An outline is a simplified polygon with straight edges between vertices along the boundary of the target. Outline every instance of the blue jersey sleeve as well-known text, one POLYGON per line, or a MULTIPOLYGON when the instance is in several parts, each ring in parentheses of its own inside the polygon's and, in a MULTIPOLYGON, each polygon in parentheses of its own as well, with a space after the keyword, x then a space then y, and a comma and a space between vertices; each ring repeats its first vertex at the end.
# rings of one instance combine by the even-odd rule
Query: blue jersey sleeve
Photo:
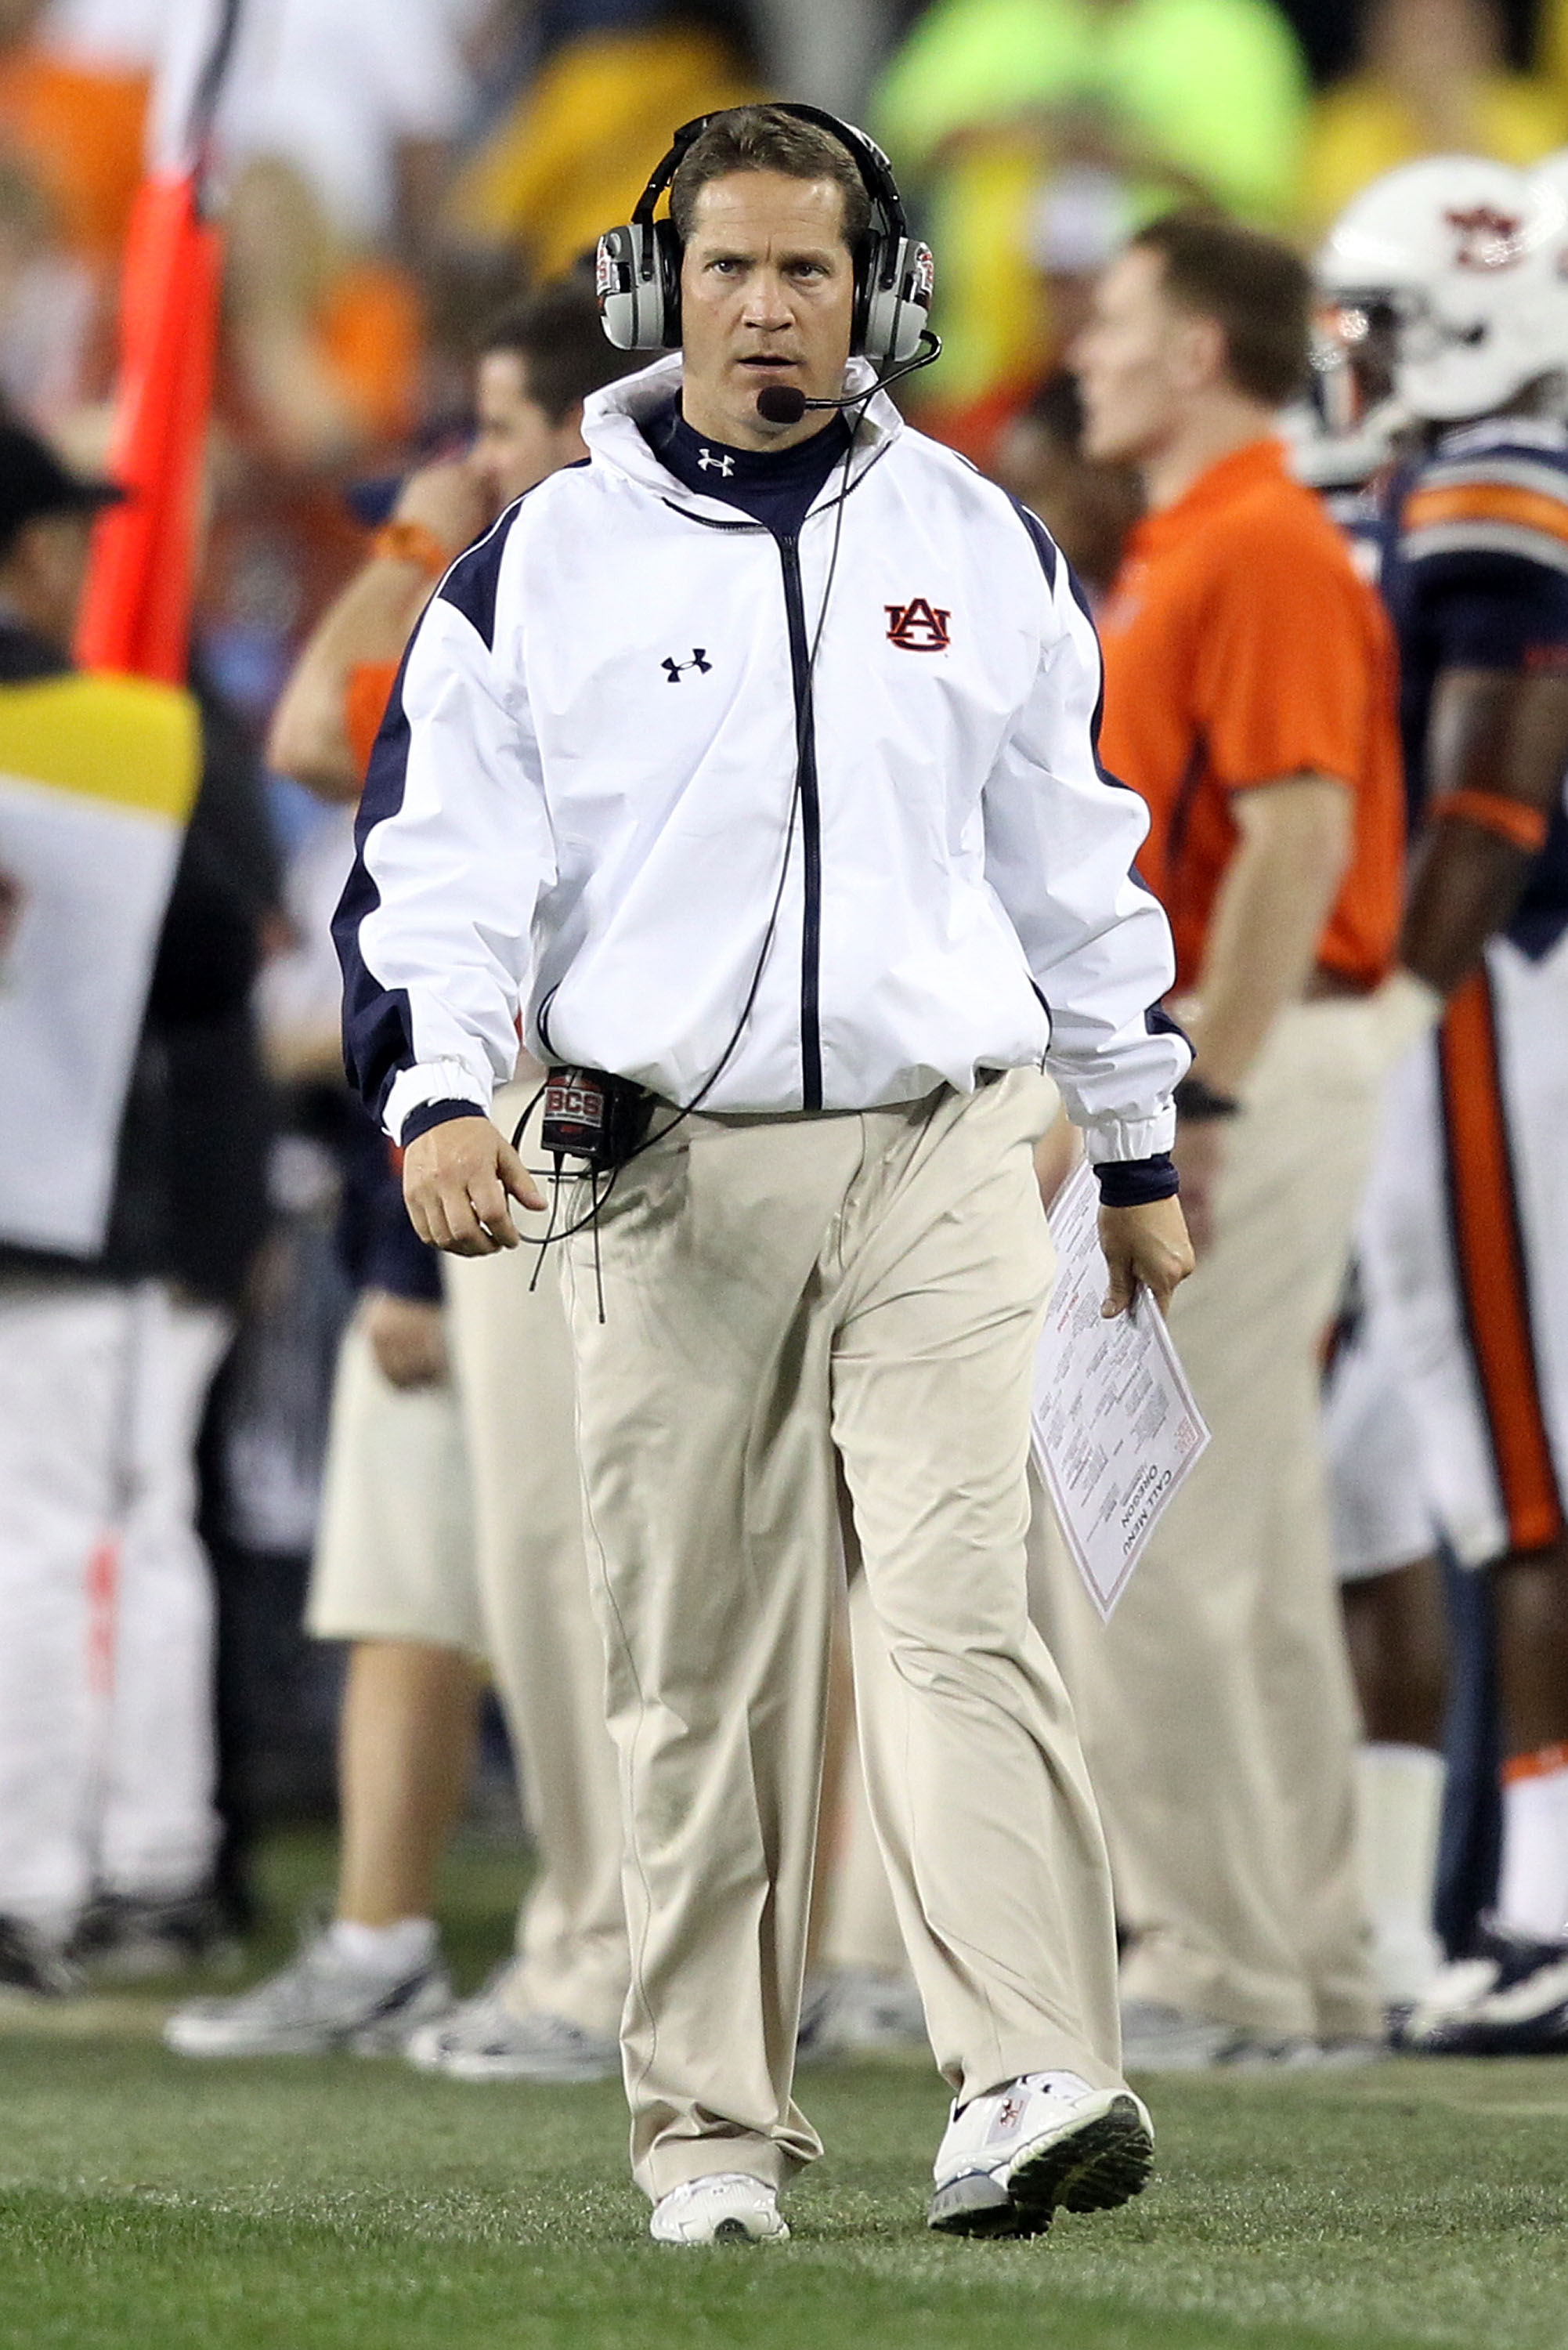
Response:
POLYGON ((1538 668, 1568 669, 1568 574, 1524 556, 1498 553, 1457 553, 1429 556, 1410 567, 1413 598, 1438 669, 1469 668, 1515 671, 1538 668))

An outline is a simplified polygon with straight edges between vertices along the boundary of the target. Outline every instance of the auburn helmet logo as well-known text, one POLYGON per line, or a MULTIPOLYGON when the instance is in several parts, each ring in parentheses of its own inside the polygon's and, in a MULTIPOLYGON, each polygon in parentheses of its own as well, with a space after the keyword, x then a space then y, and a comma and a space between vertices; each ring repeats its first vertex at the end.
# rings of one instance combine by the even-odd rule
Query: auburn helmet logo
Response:
POLYGON ((906 605, 892 604, 885 607, 889 623, 887 633, 889 641, 906 650, 934 651, 947 650, 950 642, 949 625, 950 608, 934 608, 929 600, 919 596, 906 605))
POLYGON ((1523 224, 1519 218, 1483 204, 1468 211, 1450 211, 1445 214, 1446 224, 1456 234, 1455 263, 1461 269, 1482 271, 1510 267, 1521 259, 1521 234, 1523 224))

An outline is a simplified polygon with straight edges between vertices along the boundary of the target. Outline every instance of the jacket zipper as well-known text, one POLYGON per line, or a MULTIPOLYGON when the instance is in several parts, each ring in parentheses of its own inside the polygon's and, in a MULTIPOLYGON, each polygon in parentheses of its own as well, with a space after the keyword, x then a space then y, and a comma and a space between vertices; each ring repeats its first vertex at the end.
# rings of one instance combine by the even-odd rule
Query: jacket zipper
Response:
POLYGON ((797 755, 796 787, 801 809, 804 901, 800 1007, 803 1107, 806 1111, 819 1110, 824 1103, 819 1019, 821 885, 820 811, 815 762, 811 668, 800 567, 798 536, 778 537, 783 572, 795 714, 797 755))

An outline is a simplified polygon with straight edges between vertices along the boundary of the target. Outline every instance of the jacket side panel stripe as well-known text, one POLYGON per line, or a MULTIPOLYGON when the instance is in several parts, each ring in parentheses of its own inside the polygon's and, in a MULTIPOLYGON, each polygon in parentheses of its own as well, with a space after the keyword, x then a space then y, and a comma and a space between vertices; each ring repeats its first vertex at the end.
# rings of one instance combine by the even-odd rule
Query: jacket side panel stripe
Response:
MULTIPOLYGON (((415 639, 410 638, 371 756, 355 826, 357 858, 334 917, 333 932, 344 977, 343 1032, 346 1072, 379 1121, 397 1075, 416 1061, 410 1002, 406 988, 385 986, 364 962, 358 944, 360 925, 381 903, 364 853, 369 836, 377 825, 397 815, 403 803, 410 746, 410 728, 402 700, 405 672, 415 639)), ((483 538, 453 562, 435 592, 462 613, 493 650, 497 587, 503 554, 523 498, 507 508, 483 538)))
POLYGON ((487 650, 493 650, 495 608, 501 565, 511 529, 524 499, 533 493, 528 491, 504 512, 487 534, 456 558, 436 588, 438 596, 462 612, 478 632, 487 650))
POLYGON ((345 1070, 379 1123, 397 1073, 414 1060, 411 1007, 406 988, 387 988, 366 965, 359 948, 360 924, 380 905, 379 892, 366 863, 365 844, 374 826, 398 814, 403 800, 410 745, 410 729, 401 695, 410 650, 405 650, 372 753, 354 826, 357 854, 334 916, 332 929, 344 982, 342 1021, 345 1070))
POLYGON ((807 639, 797 539, 780 538, 796 721, 797 757, 796 788, 801 805, 804 898, 800 1015, 803 1107, 807 1111, 821 1109, 824 1095, 820 1033, 821 826, 815 746, 811 660, 807 639))
POLYGON ((1020 500, 1009 494, 1010 501, 1030 538, 1045 576, 1049 589, 1054 593, 1059 558, 1059 551, 1045 527, 1035 515, 1020 500))

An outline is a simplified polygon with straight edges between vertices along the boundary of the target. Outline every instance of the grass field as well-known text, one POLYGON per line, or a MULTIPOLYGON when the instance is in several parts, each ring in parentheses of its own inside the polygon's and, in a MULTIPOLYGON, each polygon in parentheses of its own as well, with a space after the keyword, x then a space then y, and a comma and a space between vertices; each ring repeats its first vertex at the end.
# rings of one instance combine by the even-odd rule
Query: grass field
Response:
MULTIPOLYGON (((830 2154, 789 2201, 794 2241, 783 2248, 672 2253, 646 2244, 644 2207, 627 2183, 618 2089, 474 2089, 421 2078, 397 2063, 342 2059, 197 2066, 163 2054, 154 2036, 161 2003, 139 1994, 0 2023, 0 2345, 26 2350, 940 2350, 1004 2343, 1064 2350, 1409 2350, 1417 2343, 1487 2350, 1563 2350, 1568 2344, 1568 2064, 1386 2064, 1356 2075, 1167 2084, 1150 2092, 1160 2138, 1157 2183, 1124 2214, 1059 2221, 1051 2237, 1023 2246, 931 2240, 922 2228, 927 2168, 944 2116, 941 2086, 923 2066, 866 2066, 807 2076, 803 2095, 830 2154)), ((472 1857, 453 1866, 447 1912, 459 1964, 470 1980, 505 1945, 514 1867, 472 1857)), ((284 1905, 329 1866, 320 1840, 293 1839, 270 1856, 274 1892, 284 1905)))

